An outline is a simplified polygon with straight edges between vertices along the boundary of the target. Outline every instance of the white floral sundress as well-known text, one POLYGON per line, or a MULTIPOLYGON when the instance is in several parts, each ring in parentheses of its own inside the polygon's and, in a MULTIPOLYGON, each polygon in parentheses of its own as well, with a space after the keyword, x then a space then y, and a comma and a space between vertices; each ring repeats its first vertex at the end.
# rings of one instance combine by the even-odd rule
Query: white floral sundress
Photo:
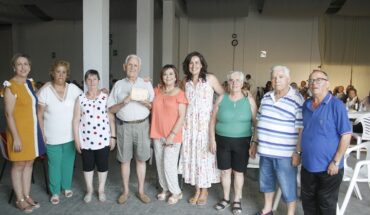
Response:
POLYGON ((209 126, 213 105, 213 99, 214 91, 207 81, 205 83, 201 80, 194 86, 192 81, 188 81, 185 86, 185 92, 189 103, 187 109, 185 121, 183 129, 183 138, 181 154, 179 165, 179 172, 183 177, 186 183, 197 186, 200 188, 210 188, 212 183, 220 183, 220 172, 217 167, 216 158, 215 154, 210 153, 208 144, 209 138, 209 126))

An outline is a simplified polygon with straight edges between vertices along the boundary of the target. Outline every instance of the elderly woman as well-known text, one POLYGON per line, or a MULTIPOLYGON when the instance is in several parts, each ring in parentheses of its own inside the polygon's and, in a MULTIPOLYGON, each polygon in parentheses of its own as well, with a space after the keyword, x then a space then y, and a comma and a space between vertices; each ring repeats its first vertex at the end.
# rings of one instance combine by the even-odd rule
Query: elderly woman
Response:
POLYGON ((48 159, 49 186, 51 194, 50 202, 53 204, 58 204, 61 190, 64 190, 64 194, 67 198, 72 197, 73 193, 71 189, 74 163, 75 157, 75 145, 73 135, 72 123, 75 100, 82 92, 76 85, 66 83, 66 79, 69 77, 70 71, 70 66, 69 62, 62 60, 57 60, 52 66, 50 72, 51 83, 47 84, 39 90, 38 95, 39 102, 38 109, 38 115, 41 129, 42 129, 47 151, 48 159))
POLYGON ((94 70, 88 70, 85 74, 84 80, 88 88, 87 92, 79 96, 76 101, 74 109, 73 126, 75 145, 77 152, 82 155, 82 164, 87 190, 84 200, 87 204, 91 201, 93 192, 93 177, 95 165, 97 167, 99 183, 98 192, 98 199, 102 202, 106 201, 105 186, 108 170, 108 161, 109 151, 114 149, 116 142, 115 123, 113 114, 109 113, 107 110, 107 103, 108 95, 100 90, 99 87, 100 77, 98 71, 94 70))
POLYGON ((346 100, 346 108, 347 106, 348 110, 352 110, 357 111, 359 109, 359 105, 360 101, 358 97, 357 96, 357 90, 354 88, 349 88, 348 91, 347 96, 348 96, 346 100))
POLYGON ((210 149, 212 153, 217 153, 217 163, 218 167, 221 171, 221 181, 224 193, 221 201, 215 205, 215 209, 219 211, 224 209, 230 205, 230 197, 231 175, 234 174, 234 198, 232 210, 233 214, 240 214, 242 211, 241 202, 244 179, 244 173, 248 163, 250 142, 252 134, 252 125, 256 125, 256 117, 257 107, 252 95, 250 93, 245 97, 242 90, 244 79, 244 73, 237 71, 232 71, 228 76, 229 92, 218 98, 213 109, 210 125, 210 149))
POLYGON ((186 58, 183 63, 183 68, 185 75, 185 92, 189 103, 186 114, 183 132, 183 140, 179 168, 179 172, 182 173, 186 182, 196 187, 194 195, 189 199, 189 203, 193 205, 204 205, 207 203, 208 191, 212 183, 218 183, 220 180, 219 171, 216 165, 216 157, 208 150, 209 126, 213 105, 213 98, 214 92, 220 95, 224 92, 222 87, 215 76, 207 72, 207 64, 205 59, 199 52, 191 52, 186 58))
POLYGON ((155 97, 152 106, 152 121, 150 135, 154 140, 154 146, 159 182, 163 190, 162 192, 157 195, 158 199, 163 201, 169 193, 168 191, 172 194, 168 200, 168 204, 176 204, 182 197, 182 193, 178 183, 177 170, 177 166, 182 138, 182 129, 186 111, 187 100, 184 92, 178 87, 179 77, 178 71, 174 65, 165 65, 162 69, 160 75, 160 85, 155 90, 155 97))
POLYGON ((34 159, 39 156, 45 153, 45 147, 38 121, 36 108, 37 100, 34 89, 34 83, 29 79, 27 79, 31 69, 31 62, 29 57, 24 54, 16 54, 12 59, 11 64, 15 73, 12 79, 4 82, 5 90, 4 94, 5 112, 7 123, 6 137, 7 139, 7 151, 9 156, 9 160, 12 161, 12 166, 11 175, 13 187, 16 195, 16 207, 26 213, 30 213, 35 209, 40 207, 40 204, 33 200, 30 196, 31 179, 34 159))

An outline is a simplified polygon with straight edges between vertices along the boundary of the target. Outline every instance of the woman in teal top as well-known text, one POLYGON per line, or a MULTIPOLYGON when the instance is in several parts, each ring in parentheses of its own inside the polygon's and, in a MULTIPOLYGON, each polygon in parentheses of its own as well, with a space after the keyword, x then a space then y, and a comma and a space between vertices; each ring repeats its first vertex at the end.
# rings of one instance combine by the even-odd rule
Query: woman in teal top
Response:
POLYGON ((256 123, 256 119, 257 107, 255 101, 250 93, 246 96, 243 93, 242 89, 244 81, 244 73, 237 71, 232 71, 228 76, 229 93, 226 93, 218 98, 214 107, 210 124, 210 151, 217 154, 217 162, 218 168, 222 171, 221 178, 222 185, 224 192, 224 198, 214 206, 216 210, 222 210, 231 205, 230 204, 231 173, 234 173, 234 199, 232 209, 233 214, 240 214, 242 211, 241 203, 242 191, 244 180, 244 173, 248 163, 250 142, 252 134, 252 128, 256 123))

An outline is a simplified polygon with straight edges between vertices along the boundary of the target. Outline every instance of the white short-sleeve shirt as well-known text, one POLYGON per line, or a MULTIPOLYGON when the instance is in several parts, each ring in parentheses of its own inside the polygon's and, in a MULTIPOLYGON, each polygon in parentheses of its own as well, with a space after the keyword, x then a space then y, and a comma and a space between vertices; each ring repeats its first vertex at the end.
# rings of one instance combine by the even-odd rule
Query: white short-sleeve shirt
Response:
MULTIPOLYGON (((112 106, 123 101, 126 96, 130 95, 132 87, 138 88, 142 88, 148 90, 148 101, 152 102, 154 98, 154 91, 151 82, 145 82, 142 78, 138 77, 135 83, 131 83, 127 78, 125 78, 116 82, 109 96, 108 101, 108 107, 112 106)), ((117 112, 116 115, 118 118, 124 121, 131 121, 145 119, 150 114, 150 110, 140 103, 135 101, 131 101, 117 112)))
POLYGON ((74 109, 74 105, 77 97, 82 93, 81 89, 75 85, 66 83, 66 87, 64 97, 60 98, 56 91, 51 84, 41 89, 38 94, 39 104, 44 107, 44 130, 47 141, 47 144, 54 145, 62 144, 69 142, 73 140, 73 133, 72 122, 74 109))

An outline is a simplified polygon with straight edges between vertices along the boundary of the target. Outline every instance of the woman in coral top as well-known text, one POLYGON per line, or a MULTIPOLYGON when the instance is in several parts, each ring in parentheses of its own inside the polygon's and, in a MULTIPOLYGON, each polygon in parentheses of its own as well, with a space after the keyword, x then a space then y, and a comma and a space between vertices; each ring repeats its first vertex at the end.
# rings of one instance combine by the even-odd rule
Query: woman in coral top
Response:
POLYGON ((178 183, 177 170, 177 166, 181 144, 182 136, 182 128, 186 111, 186 106, 188 103, 184 92, 178 87, 179 77, 178 71, 174 65, 165 65, 162 69, 160 74, 161 78, 159 87, 155 88, 155 96, 152 107, 152 120, 150 136, 154 141, 154 149, 156 160, 159 182, 163 190, 162 192, 157 195, 158 199, 164 201, 169 194, 173 194, 168 199, 168 204, 176 204, 182 197, 182 193, 178 183))

